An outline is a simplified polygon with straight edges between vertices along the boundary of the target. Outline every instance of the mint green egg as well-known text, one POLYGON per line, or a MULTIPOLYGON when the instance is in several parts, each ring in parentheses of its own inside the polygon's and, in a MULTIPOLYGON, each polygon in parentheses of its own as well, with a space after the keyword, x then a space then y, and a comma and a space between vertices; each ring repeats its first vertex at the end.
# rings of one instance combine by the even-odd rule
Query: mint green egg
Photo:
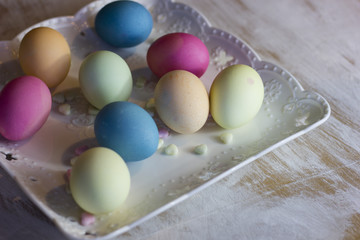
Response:
POLYGON ((92 105, 99 109, 112 102, 119 101, 127 101, 131 95, 133 83, 131 72, 125 60, 115 53, 108 51, 97 51, 86 57, 82 63, 79 72, 79 78, 80 86, 85 97, 92 105))
POLYGON ((264 86, 261 78, 257 71, 249 66, 239 64, 237 65, 233 65, 224 69, 217 75, 212 84, 210 90, 210 111, 213 118, 217 124, 224 128, 229 129, 237 128, 245 124, 254 118, 260 109, 261 108, 264 96, 264 86))
POLYGON ((119 208, 127 198, 130 188, 130 174, 127 166, 122 158, 117 153, 110 149, 102 147, 96 147, 88 150, 81 154, 76 160, 72 168, 70 179, 70 190, 75 201, 81 208, 90 213, 96 214, 107 213, 119 208))

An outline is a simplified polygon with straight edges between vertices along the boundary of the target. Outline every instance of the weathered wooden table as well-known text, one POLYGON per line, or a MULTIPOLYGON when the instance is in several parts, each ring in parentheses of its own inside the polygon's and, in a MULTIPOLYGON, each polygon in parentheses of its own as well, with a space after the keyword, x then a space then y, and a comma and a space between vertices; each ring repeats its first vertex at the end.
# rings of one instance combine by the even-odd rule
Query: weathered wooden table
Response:
MULTIPOLYGON (((298 78, 305 89, 318 92, 328 100, 332 109, 332 114, 329 120, 318 128, 271 152, 167 211, 155 217, 116 239, 360 239, 360 52, 360 2, 353 0, 340 1, 332 0, 317 1, 299 0, 281 0, 277 1, 255 0, 199 1, 181 0, 206 16, 212 25, 242 38, 264 59, 282 66, 298 78)), ((63 239, 64 237, 33 203, 26 197, 4 170, 0 168, 0 239, 63 239)), ((0 0, 0 40, 8 40, 14 38, 17 33, 38 22, 52 17, 71 15, 91 1, 88 0, 74 1, 68 0, 56 1, 34 0, 0 0)))

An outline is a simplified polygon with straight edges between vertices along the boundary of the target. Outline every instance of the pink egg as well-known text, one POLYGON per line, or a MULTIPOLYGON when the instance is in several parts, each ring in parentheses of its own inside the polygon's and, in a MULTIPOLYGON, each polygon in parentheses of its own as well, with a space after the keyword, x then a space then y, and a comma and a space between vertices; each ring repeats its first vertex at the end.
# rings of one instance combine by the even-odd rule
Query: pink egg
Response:
POLYGON ((163 36, 156 40, 149 48, 147 54, 147 62, 149 67, 156 76, 161 77, 166 73, 175 70, 185 70, 190 72, 200 78, 205 72, 209 64, 209 53, 207 48, 203 42, 200 39, 193 35, 185 33, 172 33, 163 36))
POLYGON ((24 76, 14 79, 7 84, 0 93, 0 134, 8 140, 16 141, 28 138, 37 132, 43 125, 49 116, 52 102, 50 90, 42 80, 32 76, 24 76))

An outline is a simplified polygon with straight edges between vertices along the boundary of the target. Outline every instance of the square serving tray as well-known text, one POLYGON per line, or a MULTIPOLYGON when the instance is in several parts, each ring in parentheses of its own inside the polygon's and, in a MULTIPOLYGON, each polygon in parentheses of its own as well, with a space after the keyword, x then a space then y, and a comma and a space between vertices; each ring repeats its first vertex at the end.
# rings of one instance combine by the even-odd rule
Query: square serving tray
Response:
POLYGON ((0 165, 11 175, 30 198, 58 227, 70 239, 108 239, 125 232, 171 207, 263 155, 324 123, 330 115, 330 107, 326 100, 318 94, 304 90, 295 77, 281 67, 263 60, 239 37, 212 27, 205 17, 189 6, 168 0, 139 1, 153 14, 154 28, 147 41, 134 48, 124 49, 113 48, 105 44, 96 34, 93 28, 94 17, 99 10, 110 1, 97 1, 86 6, 74 15, 50 19, 37 24, 25 30, 12 40, 0 42, 0 89, 10 80, 23 74, 17 59, 19 44, 24 35, 34 27, 46 26, 56 29, 64 35, 70 45, 72 54, 72 65, 67 78, 54 92, 53 105, 50 117, 40 131, 28 140, 17 142, 10 142, 0 137, 0 165), (97 50, 109 50, 115 52, 124 58, 132 71, 134 83, 134 90, 130 100, 144 107, 146 103, 153 95, 156 79, 147 66, 145 55, 150 44, 159 37, 169 32, 186 32, 197 36, 204 42, 210 52, 210 66, 201 78, 208 90, 217 73, 226 67, 235 64, 246 64, 256 69, 261 76, 265 87, 265 95, 262 107, 256 118, 244 126, 233 130, 221 129, 210 119, 199 132, 189 135, 183 135, 172 132, 165 140, 164 146, 172 143, 178 146, 180 153, 176 156, 168 156, 162 153, 162 147, 152 157, 140 162, 127 163, 131 174, 131 188, 129 197, 120 210, 111 213, 97 216, 95 223, 89 226, 82 226, 79 222, 79 217, 82 211, 75 203, 67 190, 64 174, 71 167, 70 159, 75 156, 75 150, 82 146, 96 146, 93 128, 94 114, 89 113, 89 105, 82 95, 78 84, 78 70, 82 61, 88 54, 97 50), (71 115, 65 116, 58 112, 59 97, 71 106, 71 115), (195 155, 192 148, 200 144, 207 144, 209 149, 206 155, 195 155), (234 139, 231 144, 223 144, 218 137, 225 132, 233 133, 234 139), (137 87, 136 82, 145 80, 145 87, 137 87))

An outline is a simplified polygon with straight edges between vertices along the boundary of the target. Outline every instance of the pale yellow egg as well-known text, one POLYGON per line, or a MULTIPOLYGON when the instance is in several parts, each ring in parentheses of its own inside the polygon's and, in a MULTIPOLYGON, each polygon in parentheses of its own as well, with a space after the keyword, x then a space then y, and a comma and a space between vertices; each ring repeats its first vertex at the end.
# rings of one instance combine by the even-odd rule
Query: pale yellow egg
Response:
POLYGON ((231 129, 239 127, 253 119, 261 108, 264 96, 264 86, 261 78, 257 71, 249 66, 237 64, 239 65, 233 65, 222 70, 216 77, 212 84, 210 91, 210 111, 213 118, 217 124, 226 129, 231 129))
POLYGON ((75 201, 81 208, 90 213, 97 214, 110 212, 120 207, 122 203, 126 200, 130 189, 130 174, 126 164, 121 157, 117 153, 110 149, 102 147, 96 147, 88 150, 81 154, 74 163, 71 173, 70 182, 70 187, 72 195, 75 201))

